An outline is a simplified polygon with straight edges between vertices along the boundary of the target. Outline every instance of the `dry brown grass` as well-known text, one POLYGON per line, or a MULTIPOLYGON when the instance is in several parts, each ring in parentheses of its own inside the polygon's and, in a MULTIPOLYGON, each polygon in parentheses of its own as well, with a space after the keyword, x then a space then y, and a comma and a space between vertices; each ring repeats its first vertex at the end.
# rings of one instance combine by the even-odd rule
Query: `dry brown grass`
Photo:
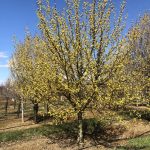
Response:
POLYGON ((122 122, 122 125, 126 127, 126 131, 120 136, 121 139, 130 138, 136 137, 139 136, 146 134, 149 134, 150 132, 150 123, 147 121, 146 121, 139 119, 130 119, 132 120, 127 120, 122 122))
MULTIPOLYGON (((55 143, 49 139, 45 137, 38 137, 40 138, 36 138, 29 140, 31 141, 21 141, 9 143, 1 145, 0 150, 78 150, 79 148, 77 144, 69 145, 67 146, 65 143, 65 147, 62 143, 56 142, 58 143, 55 143)), ((96 145, 96 146, 90 143, 90 141, 85 141, 83 147, 83 149, 88 150, 109 150, 109 148, 105 148, 104 146, 100 145, 96 145)))

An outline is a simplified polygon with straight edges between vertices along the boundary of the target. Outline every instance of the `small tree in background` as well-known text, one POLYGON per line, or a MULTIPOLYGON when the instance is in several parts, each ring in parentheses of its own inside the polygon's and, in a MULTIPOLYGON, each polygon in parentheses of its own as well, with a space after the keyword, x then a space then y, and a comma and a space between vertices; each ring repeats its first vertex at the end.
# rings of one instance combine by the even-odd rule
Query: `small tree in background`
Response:
POLYGON ((22 102, 24 100, 28 100, 32 101, 33 105, 34 115, 34 119, 35 123, 37 123, 38 105, 38 103, 42 101, 42 102, 48 100, 49 90, 50 92, 48 82, 49 82, 48 77, 51 72, 48 58, 44 51, 44 42, 40 39, 37 36, 33 38, 29 35, 27 35, 25 39, 24 43, 21 43, 16 46, 16 50, 12 57, 10 64, 11 70, 16 86, 16 90, 18 94, 22 98, 22 102))
POLYGON ((0 87, 1 89, 1 93, 0 97, 1 95, 1 100, 3 100, 4 101, 5 99, 4 110, 5 108, 5 116, 7 116, 8 108, 9 97, 8 94, 8 89, 7 85, 3 85, 0 87))
POLYGON ((135 97, 135 99, 139 101, 139 103, 142 103, 143 100, 143 102, 148 104, 150 95, 149 96, 150 84, 150 41, 150 14, 146 13, 140 19, 130 30, 127 37, 128 38, 129 50, 130 52, 128 56, 129 59, 129 63, 127 67, 129 71, 128 74, 132 80, 132 82, 131 80, 133 86, 132 91, 135 97))

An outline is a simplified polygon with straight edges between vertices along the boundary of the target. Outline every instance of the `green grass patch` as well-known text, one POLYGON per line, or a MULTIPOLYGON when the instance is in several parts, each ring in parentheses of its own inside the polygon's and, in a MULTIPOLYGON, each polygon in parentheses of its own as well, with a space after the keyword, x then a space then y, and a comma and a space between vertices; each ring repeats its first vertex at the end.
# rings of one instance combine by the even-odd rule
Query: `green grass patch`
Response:
POLYGON ((27 139, 31 139, 32 137, 39 136, 47 136, 51 134, 53 134, 59 132, 60 132, 60 130, 57 126, 53 126, 47 125, 48 126, 44 126, 33 128, 22 130, 13 131, 9 131, 1 133, 0 134, 0 142, 16 141, 19 140, 27 139))
MULTIPOLYGON (((72 139, 76 139, 78 134, 77 135, 78 129, 78 125, 77 121, 72 122, 66 123, 65 123, 57 125, 41 125, 40 127, 32 128, 21 130, 9 131, 0 133, 0 142, 3 142, 14 141, 27 139, 27 140, 32 138, 33 137, 43 136, 51 138, 53 136, 54 136, 58 138, 64 138, 68 137, 72 139)), ((92 135, 95 131, 95 128, 97 131, 97 125, 99 125, 95 119, 85 119, 84 122, 84 134, 92 135)))
POLYGON ((115 150, 150 150, 150 135, 146 136, 144 136, 136 138, 130 139, 128 140, 126 145, 124 146, 120 146, 115 150))
POLYGON ((23 131, 13 131, 15 132, 10 132, 0 133, 0 142, 4 142, 13 141, 19 140, 23 138, 23 131))
POLYGON ((74 136, 77 128, 75 127, 76 125, 76 123, 72 122, 74 123, 66 123, 59 125, 43 125, 39 127, 27 129, 22 130, 8 131, 0 133, 0 142, 16 141, 18 140, 31 139, 32 137, 39 136, 44 136, 48 137, 52 135, 56 135, 60 136, 65 134, 66 135, 70 136, 74 136))

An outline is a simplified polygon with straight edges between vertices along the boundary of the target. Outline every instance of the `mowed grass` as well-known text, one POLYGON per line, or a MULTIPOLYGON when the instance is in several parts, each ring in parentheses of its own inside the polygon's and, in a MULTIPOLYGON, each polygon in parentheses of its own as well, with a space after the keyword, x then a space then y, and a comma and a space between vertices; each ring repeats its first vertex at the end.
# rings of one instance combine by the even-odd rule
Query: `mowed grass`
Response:
POLYGON ((33 128, 22 130, 13 131, 9 131, 1 133, 0 134, 0 142, 5 142, 14 141, 27 139, 31 139, 32 137, 39 136, 48 136, 55 133, 55 134, 61 132, 61 129, 59 127, 55 126, 45 125, 47 126, 44 126, 33 128))
POLYGON ((77 128, 75 127, 76 123, 64 123, 66 124, 56 125, 42 125, 38 127, 26 129, 10 131, 2 132, 0 134, 0 143, 3 142, 15 141, 22 140, 28 140, 32 138, 33 137, 35 137, 44 136, 49 138, 50 137, 53 135, 53 136, 57 135, 57 137, 60 137, 64 135, 72 136, 76 135, 77 128))
MULTIPOLYGON (((74 138, 78 138, 76 137, 77 133, 77 126, 76 122, 71 122, 73 123, 66 123, 59 125, 42 125, 39 127, 26 129, 22 130, 10 131, 0 133, 0 143, 3 142, 12 142, 22 140, 29 140, 33 137, 38 137, 43 136, 51 139, 54 136, 58 138, 65 138, 62 136, 66 135, 69 137, 74 138)), ((147 136, 136 137, 138 138, 129 139, 124 142, 127 144, 121 145, 121 141, 119 146, 117 146, 116 150, 150 150, 150 135, 145 135, 147 136)), ((114 147, 111 148, 114 149, 114 147)), ((92 121, 91 119, 90 122, 92 121)))
POLYGON ((122 146, 119 146, 115 149, 118 150, 150 150, 150 135, 146 135, 148 136, 144 136, 140 137, 127 140, 126 145, 122 146))

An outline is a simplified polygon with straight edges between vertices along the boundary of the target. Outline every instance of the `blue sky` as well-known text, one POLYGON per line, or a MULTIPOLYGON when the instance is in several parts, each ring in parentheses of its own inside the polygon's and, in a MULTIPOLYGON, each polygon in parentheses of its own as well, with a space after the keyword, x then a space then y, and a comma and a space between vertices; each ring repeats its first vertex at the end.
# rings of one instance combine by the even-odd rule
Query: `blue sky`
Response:
MULTIPOLYGON (((33 35, 37 33, 38 31, 37 25, 38 23, 38 19, 36 15, 37 6, 36 4, 36 0, 0 0, 0 84, 6 81, 6 80, 9 76, 9 69, 8 62, 14 49, 13 39, 14 35, 19 41, 23 41, 25 34, 25 29, 28 28, 33 35)), ((133 23, 136 19, 146 11, 150 11, 150 0, 127 0, 126 11, 128 13, 127 26, 125 32, 129 28, 130 28, 133 23)), ((64 5, 64 0, 55 0, 59 9, 63 7, 64 5)), ((116 6, 117 7, 119 7, 121 0, 112 0, 116 6)), ((53 3, 53 0, 51 0, 51 3, 53 3)), ((92 0, 88 0, 86 1, 90 1, 92 0)))

